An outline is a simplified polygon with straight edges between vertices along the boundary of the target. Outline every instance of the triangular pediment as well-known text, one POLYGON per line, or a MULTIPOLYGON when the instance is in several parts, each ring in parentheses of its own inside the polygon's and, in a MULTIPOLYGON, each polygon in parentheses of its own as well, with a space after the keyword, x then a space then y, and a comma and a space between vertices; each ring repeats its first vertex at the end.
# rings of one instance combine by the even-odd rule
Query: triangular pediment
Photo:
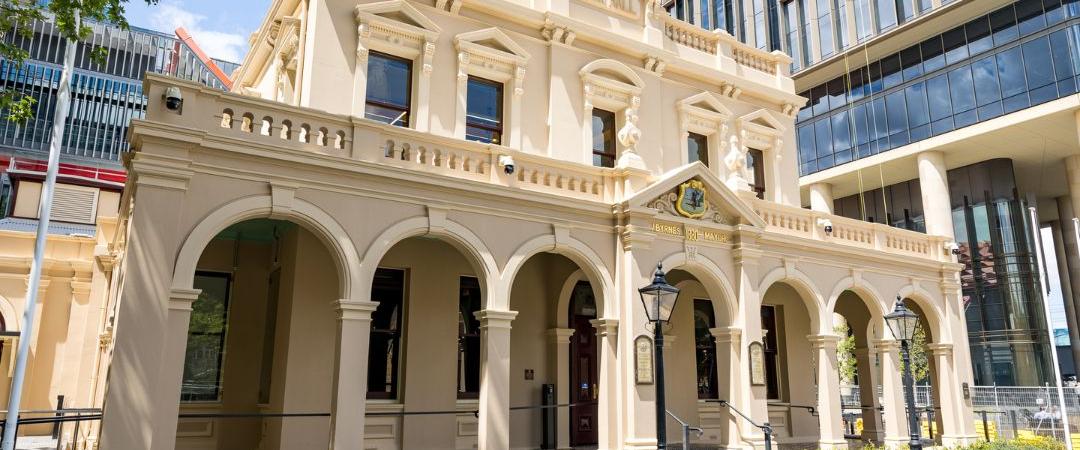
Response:
POLYGON ((679 107, 683 109, 692 108, 714 115, 718 115, 727 118, 733 115, 731 111, 722 104, 715 96, 708 92, 702 92, 700 93, 679 101, 679 107))
POLYGON ((753 209, 704 165, 698 161, 668 172, 649 186, 637 193, 626 202, 629 208, 645 208, 657 210, 661 214, 687 218, 676 207, 681 186, 686 183, 695 181, 700 183, 704 191, 704 213, 694 219, 726 225, 744 224, 763 228, 765 224, 753 209))
POLYGON ((355 9, 355 17, 357 21, 372 19, 391 22, 411 28, 416 32, 423 34, 439 33, 440 29, 436 24, 405 0, 390 0, 380 2, 360 4, 355 9))
POLYGON ((502 31, 496 28, 489 28, 460 34, 455 37, 455 41, 459 48, 463 46, 471 46, 474 50, 478 47, 505 54, 511 56, 515 59, 523 61, 529 59, 529 54, 522 46, 518 44, 502 31))
POLYGON ((771 134, 782 134, 786 128, 779 120, 775 118, 767 111, 762 108, 756 111, 740 117, 739 120, 742 125, 748 125, 759 128, 759 131, 771 131, 771 134))

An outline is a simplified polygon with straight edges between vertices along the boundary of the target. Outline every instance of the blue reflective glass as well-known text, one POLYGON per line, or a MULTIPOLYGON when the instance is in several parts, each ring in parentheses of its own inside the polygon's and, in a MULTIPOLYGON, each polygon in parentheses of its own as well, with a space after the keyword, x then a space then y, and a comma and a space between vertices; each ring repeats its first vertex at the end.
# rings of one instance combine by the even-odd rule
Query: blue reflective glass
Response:
POLYGON ((945 59, 948 64, 953 64, 967 58, 969 54, 966 44, 964 28, 962 25, 953 29, 943 34, 942 36, 945 53, 945 59))
POLYGON ((816 159, 816 154, 814 148, 815 143, 814 132, 814 128, 812 125, 798 126, 798 133, 797 137, 799 153, 799 158, 801 163, 805 163, 810 162, 816 159))
POLYGON ((1047 26, 1043 13, 1041 0, 1022 0, 1014 4, 1016 12, 1020 35, 1023 36, 1043 29, 1047 26))
POLYGON ((816 139, 816 148, 818 157, 822 157, 831 154, 832 150, 832 143, 829 120, 819 120, 814 125, 814 131, 816 139))
POLYGON ((941 68, 945 66, 945 61, 941 38, 940 36, 935 36, 923 42, 920 46, 923 62, 924 71, 928 73, 941 68))
POLYGON ((405 60, 371 52, 368 62, 368 72, 367 95, 368 99, 378 101, 392 105, 405 108, 409 107, 409 87, 411 76, 411 61, 405 60))
POLYGON ((870 133, 867 118, 867 112, 868 106, 864 103, 852 109, 852 116, 854 139, 856 145, 863 146, 870 141, 870 133))
POLYGON ((922 62, 919 45, 914 45, 900 52, 900 57, 902 64, 903 79, 906 81, 910 81, 923 75, 922 62))
POLYGON ((997 69, 994 56, 991 56, 977 61, 971 65, 977 103, 978 106, 983 106, 996 101, 1000 100, 1000 92, 998 84, 997 69))
POLYGON ((1054 81, 1054 71, 1050 51, 1048 37, 1041 37, 1034 40, 1027 42, 1022 45, 1024 60, 1024 65, 1027 78, 1028 89, 1031 90, 1045 86, 1054 81))
POLYGON ((1020 52, 1020 47, 1014 47, 996 55, 996 63, 998 71, 998 77, 1000 81, 1002 97, 1011 97, 1022 93, 1026 91, 1025 81, 1022 64, 1017 63, 1022 60, 1020 52))
POLYGON ((1074 52, 1071 50, 1068 33, 1068 30, 1060 30, 1049 35, 1051 50, 1055 68, 1055 78, 1059 81, 1069 79, 1077 75, 1076 66, 1077 60, 1074 56, 1074 52))
POLYGON ((1016 19, 1013 7, 1009 5, 990 14, 990 19, 994 45, 999 46, 1012 41, 1018 37, 1018 32, 1016 24, 1016 19))
POLYGON ((969 53, 973 55, 989 50, 994 47, 988 18, 983 17, 968 23, 965 27, 965 31, 967 36, 969 53))
POLYGON ((1065 11, 1062 6, 1061 0, 1043 0, 1044 16, 1049 27, 1064 20, 1065 18, 1065 11))
POLYGON ((925 87, 923 83, 918 83, 908 86, 905 90, 905 95, 907 102, 909 126, 916 127, 924 125, 929 123, 929 117, 928 106, 925 87))
POLYGON ((887 95, 885 100, 886 108, 888 130, 893 147, 897 146, 898 142, 906 143, 906 137, 898 140, 896 136, 905 134, 907 130, 907 113, 904 92, 899 91, 887 95))
POLYGON ((894 54, 885 58, 880 61, 880 66, 882 74, 882 86, 883 90, 887 90, 891 88, 899 85, 903 82, 903 78, 901 70, 900 58, 900 54, 894 54))
POLYGON ((974 87, 970 67, 965 66, 949 72, 948 76, 950 87, 951 98, 954 109, 957 113, 970 110, 975 108, 976 104, 974 96, 974 87))
POLYGON ((885 30, 893 27, 897 25, 896 5, 895 0, 877 0, 877 5, 878 25, 880 30, 885 30))
POLYGON ((1063 0, 1062 4, 1066 15, 1071 18, 1076 17, 1080 17, 1080 0, 1063 0))
POLYGON ((833 144, 834 150, 843 150, 851 147, 851 134, 848 111, 842 111, 832 115, 831 119, 833 138, 833 144))

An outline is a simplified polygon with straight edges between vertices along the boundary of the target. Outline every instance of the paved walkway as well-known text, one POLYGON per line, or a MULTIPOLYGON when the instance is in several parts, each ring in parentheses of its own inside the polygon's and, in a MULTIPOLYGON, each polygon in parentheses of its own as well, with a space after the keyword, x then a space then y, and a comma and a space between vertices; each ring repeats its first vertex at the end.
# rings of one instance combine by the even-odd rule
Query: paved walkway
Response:
POLYGON ((47 436, 24 436, 18 438, 16 442, 16 450, 55 450, 57 445, 57 441, 47 436))

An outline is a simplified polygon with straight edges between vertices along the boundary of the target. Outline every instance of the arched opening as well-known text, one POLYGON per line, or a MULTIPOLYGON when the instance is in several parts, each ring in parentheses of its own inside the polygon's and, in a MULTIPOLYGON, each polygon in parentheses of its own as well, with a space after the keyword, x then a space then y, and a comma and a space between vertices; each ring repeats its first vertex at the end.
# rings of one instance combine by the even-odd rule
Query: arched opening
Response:
POLYGON ((885 436, 885 432, 879 399, 882 383, 875 357, 872 353, 873 341, 882 337, 882 315, 873 298, 867 298, 852 290, 845 290, 837 297, 833 311, 833 333, 839 337, 837 348, 837 364, 840 381, 840 402, 844 434, 848 438, 881 444, 885 436))
MULTIPOLYGON (((601 417, 600 396, 605 387, 602 372, 605 343, 615 345, 611 340, 605 341, 605 325, 604 282, 599 279, 600 269, 584 262, 585 258, 575 254, 570 256, 549 252, 538 252, 525 259, 513 274, 510 296, 510 309, 518 312, 511 331, 510 374, 510 406, 515 407, 533 407, 542 405, 545 385, 553 390, 555 403, 570 406, 556 408, 555 418, 558 432, 554 439, 558 448, 598 446, 602 439, 600 432, 607 417, 601 417)), ((544 409, 514 409, 510 411, 510 448, 537 448, 543 444, 542 421, 544 409)))
MULTIPOLYGON (((289 220, 253 219, 232 224, 209 240, 198 259, 191 286, 202 291, 191 306, 180 396, 180 413, 286 413, 331 411, 332 389, 337 317, 332 302, 341 298, 339 269, 333 253, 315 233, 289 220)), ((327 417, 251 417, 247 418, 183 418, 178 421, 176 448, 253 448, 273 449, 328 446, 330 423, 327 417)))
MULTIPOLYGON (((720 444, 735 442, 738 438, 738 431, 729 425, 727 418, 731 413, 719 405, 719 400, 733 400, 738 388, 734 383, 731 373, 734 363, 732 342, 724 334, 731 328, 735 307, 731 294, 720 286, 718 269, 708 269, 699 265, 683 264, 667 272, 667 282, 681 289, 665 335, 665 346, 672 350, 665 353, 665 374, 667 386, 667 408, 684 421, 700 425, 703 430, 700 442, 720 444)), ((667 426, 669 442, 680 442, 682 438, 680 425, 669 417, 667 426)))
POLYGON ((799 284, 787 281, 779 281, 769 286, 763 293, 760 313, 761 341, 765 376, 761 385, 752 380, 750 384, 755 399, 765 400, 768 406, 768 416, 778 442, 809 443, 817 441, 821 437, 817 411, 819 390, 827 388, 829 380, 819 380, 819 351, 808 337, 819 334, 818 313, 814 297, 799 284))
POLYGON ((941 394, 937 388, 937 382, 939 374, 930 346, 936 342, 935 329, 938 319, 929 307, 924 307, 924 303, 910 297, 903 299, 904 305, 918 315, 920 321, 909 347, 914 384, 916 409, 919 413, 922 438, 940 442, 943 428, 943 421, 941 405, 941 394))
POLYGON ((398 448, 468 448, 477 445, 477 412, 481 385, 482 322, 476 314, 485 308, 487 293, 487 273, 472 252, 455 241, 431 235, 405 237, 392 244, 377 260, 369 298, 378 305, 372 316, 368 359, 367 426, 397 432, 365 435, 365 444, 373 446, 389 445, 398 448), (403 411, 432 413, 394 415, 403 411))

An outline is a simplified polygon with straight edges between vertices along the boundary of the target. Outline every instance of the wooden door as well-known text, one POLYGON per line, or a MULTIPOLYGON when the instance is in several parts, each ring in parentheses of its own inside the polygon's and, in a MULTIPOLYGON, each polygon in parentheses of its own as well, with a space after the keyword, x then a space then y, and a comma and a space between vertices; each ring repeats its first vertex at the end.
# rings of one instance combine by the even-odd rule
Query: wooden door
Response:
POLYGON ((588 282, 582 281, 575 288, 570 307, 570 325, 575 331, 571 337, 570 348, 570 402, 578 405, 570 407, 570 432, 571 444, 575 446, 594 445, 598 443, 598 408, 596 403, 598 394, 598 351, 596 331, 590 321, 596 319, 596 309, 591 287, 588 282))

